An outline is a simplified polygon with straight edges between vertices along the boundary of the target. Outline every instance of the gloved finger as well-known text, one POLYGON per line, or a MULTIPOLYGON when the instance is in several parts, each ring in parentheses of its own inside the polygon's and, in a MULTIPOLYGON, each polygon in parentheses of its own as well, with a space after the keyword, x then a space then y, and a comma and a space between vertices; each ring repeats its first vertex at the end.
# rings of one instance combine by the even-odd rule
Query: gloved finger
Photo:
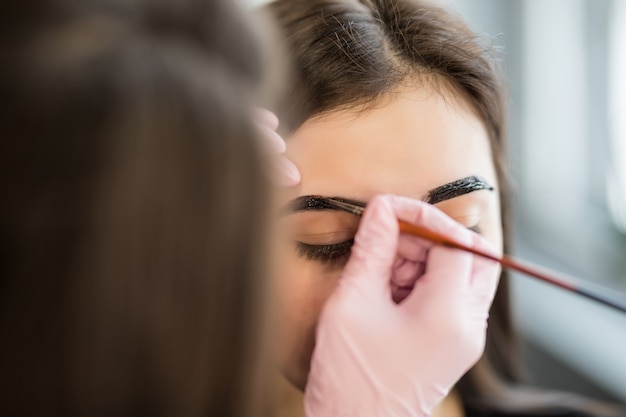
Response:
POLYGON ((425 262, 419 262, 398 258, 394 264, 391 281, 394 284, 401 287, 412 287, 417 279, 425 272, 425 262))
POLYGON ((277 116, 269 110, 263 109, 257 109, 256 114, 256 123, 262 137, 271 159, 272 179, 276 185, 284 187, 292 187, 298 185, 302 179, 296 165, 281 154, 286 151, 286 144, 282 137, 275 131, 279 124, 279 120, 277 116))
MULTIPOLYGON (((453 302, 457 298, 454 294, 465 291, 470 284, 473 262, 472 255, 462 251, 434 244, 427 252, 424 274, 420 276, 410 294, 403 294, 403 308, 408 310, 419 309, 424 305, 432 305, 427 300, 440 300, 444 302, 453 302)), ((399 197, 395 197, 392 202, 397 215, 404 220, 448 236, 458 242, 467 245, 472 243, 472 232, 462 226, 435 207, 426 203, 399 197)))
POLYGON ((285 142, 281 136, 271 128, 264 124, 257 124, 257 127, 261 133, 264 143, 268 149, 268 151, 272 153, 281 154, 286 151, 286 146, 285 142))
POLYGON ((285 187, 292 187, 297 185, 301 182, 301 177, 299 171, 293 162, 288 159, 284 156, 280 155, 276 155, 272 160, 275 173, 275 177, 274 181, 277 185, 285 187))
POLYGON ((458 288, 470 286, 472 276, 473 256, 472 254, 457 249, 440 246, 436 246, 429 251, 429 255, 426 262, 425 273, 422 281, 432 281, 432 286, 443 286, 453 288, 458 288))
MULTIPOLYGON (((440 210, 433 206, 424 202, 399 196, 391 196, 391 203, 395 213, 399 218, 416 225, 422 226, 446 236, 464 245, 471 245, 473 241, 473 233, 452 219, 440 210)), ((432 245, 428 251, 426 262, 426 275, 424 279, 432 278, 441 281, 452 281, 448 285, 469 285, 469 281, 472 264, 471 255, 458 250, 443 247, 439 245, 432 245)))
POLYGON ((429 250, 434 244, 430 241, 407 234, 401 233, 399 237, 398 250, 398 258, 394 265, 391 278, 392 286, 392 299, 397 303, 401 302, 412 290, 416 282, 425 273, 425 265, 429 250))
MULTIPOLYGON (((419 271, 407 282, 396 283, 396 274, 394 273, 392 280, 396 289, 392 291, 392 298, 397 302, 403 301, 407 296, 415 294, 407 306, 412 309, 411 303, 418 305, 422 303, 421 298, 438 294, 427 294, 427 292, 441 292, 460 290, 462 286, 469 285, 472 263, 470 254, 457 253, 424 240, 407 238, 401 235, 400 241, 403 245, 399 249, 403 256, 410 258, 413 251, 414 257, 424 256, 425 267, 423 271, 419 271), (418 279, 425 281, 431 280, 435 283, 425 282, 421 289, 414 287, 418 279)), ((397 216, 404 220, 456 238, 462 243, 467 244, 471 242, 471 232, 467 230, 435 207, 423 202, 403 197, 392 196, 392 204, 397 216), (465 238, 460 240, 457 235, 465 238)))
MULTIPOLYGON (((458 243, 471 244, 470 231, 466 229, 435 206, 422 201, 400 196, 390 196, 392 205, 395 213, 398 218, 409 223, 425 227, 435 232, 445 234, 456 231, 462 235, 458 243)), ((447 236, 454 237, 454 234, 447 236)))
POLYGON ((392 300, 397 304, 403 301, 411 292, 413 290, 416 283, 423 275, 425 270, 425 262, 417 262, 399 258, 396 261, 394 265, 391 280, 392 300))
POLYGON ((351 255, 343 272, 341 286, 347 286, 351 285, 374 291, 374 295, 380 294, 388 297, 390 290, 390 279, 392 268, 396 257, 399 233, 398 221, 391 206, 388 196, 378 196, 370 201, 365 211, 354 239, 351 255))
MULTIPOLYGON (((474 256, 471 277, 470 286, 477 297, 486 297, 491 302, 495 294, 498 284, 501 271, 501 265, 495 261, 479 256, 474 256)), ((480 235, 476 234, 473 237, 472 247, 478 250, 497 256, 500 256, 490 243, 480 235)))
POLYGON ((272 130, 276 130, 279 125, 279 120, 277 116, 272 112, 266 109, 258 108, 256 111, 256 118, 257 122, 266 126, 272 130))
POLYGON ((404 259, 423 262, 426 260, 427 252, 434 244, 433 242, 401 232, 399 239, 398 248, 398 256, 404 259))
POLYGON ((429 252, 424 274, 419 277, 409 294, 405 298, 401 304, 403 309, 412 315, 416 314, 436 320, 442 320, 446 317, 454 317, 453 313, 459 308, 459 300, 463 300, 467 297, 472 265, 472 255, 458 250, 441 246, 434 246, 429 252), (439 319, 435 317, 441 315, 439 319))

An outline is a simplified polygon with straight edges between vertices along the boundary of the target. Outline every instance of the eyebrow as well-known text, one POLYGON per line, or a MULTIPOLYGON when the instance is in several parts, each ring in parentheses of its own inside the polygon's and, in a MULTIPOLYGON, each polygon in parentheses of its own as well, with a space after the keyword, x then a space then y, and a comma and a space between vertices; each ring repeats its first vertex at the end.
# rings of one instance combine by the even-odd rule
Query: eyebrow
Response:
POLYGON ((469 176, 443 185, 429 191, 424 201, 430 204, 435 204, 457 197, 476 191, 483 190, 493 191, 494 187, 489 184, 484 178, 477 176, 469 176))
MULTIPOLYGON (((430 204, 435 204, 461 196, 475 191, 484 190, 493 191, 494 187, 489 184, 484 178, 477 176, 469 176, 435 188, 429 191, 423 201, 430 204)), ((283 215, 291 213, 306 211, 339 210, 339 209, 327 203, 327 199, 331 198, 335 200, 346 202, 363 207, 365 207, 367 203, 363 201, 337 196, 332 197, 316 195, 305 195, 292 200, 280 211, 283 215)))
POLYGON ((353 204, 362 207, 366 207, 366 202, 357 200, 350 199, 343 197, 332 197, 316 195, 306 195, 293 199, 281 210, 281 214, 287 214, 296 212, 307 211, 333 210, 340 211, 337 207, 330 205, 327 200, 332 198, 332 199, 353 204))

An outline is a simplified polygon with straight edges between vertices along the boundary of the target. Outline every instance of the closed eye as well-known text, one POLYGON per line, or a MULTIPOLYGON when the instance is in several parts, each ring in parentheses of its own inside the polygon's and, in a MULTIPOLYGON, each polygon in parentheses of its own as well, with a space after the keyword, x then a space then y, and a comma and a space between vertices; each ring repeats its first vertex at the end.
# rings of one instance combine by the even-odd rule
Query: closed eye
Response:
POLYGON ((345 263, 349 257, 352 247, 354 243, 354 239, 350 239, 342 242, 331 244, 325 244, 315 245, 302 242, 296 242, 298 255, 308 260, 320 262, 327 265, 334 266, 345 263))
MULTIPOLYGON (((342 242, 331 244, 310 244, 302 242, 296 242, 298 255, 310 261, 314 261, 333 266, 345 263, 349 257, 354 242, 353 238, 342 242)), ((468 228, 467 229, 479 234, 482 232, 479 226, 476 225, 468 228)))

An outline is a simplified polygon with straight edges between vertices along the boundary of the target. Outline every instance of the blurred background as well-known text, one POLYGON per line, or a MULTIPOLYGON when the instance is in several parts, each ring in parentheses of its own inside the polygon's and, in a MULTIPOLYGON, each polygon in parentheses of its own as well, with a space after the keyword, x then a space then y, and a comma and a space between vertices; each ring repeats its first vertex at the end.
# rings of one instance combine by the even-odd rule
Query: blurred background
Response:
MULTIPOLYGON (((509 86, 511 167, 516 187, 516 255, 584 279, 591 285, 600 285, 626 295, 626 76, 626 0, 439 0, 442 5, 456 11, 487 43, 495 45, 509 86)), ((531 379, 538 385, 575 391, 597 398, 626 402, 626 316, 560 290, 521 276, 514 276, 514 301, 516 317, 523 334, 525 359, 529 366, 531 379)), ((250 8, 262 4, 264 0, 245 0, 250 8)))
MULTIPOLYGON (((626 293, 626 80, 626 0, 445 0, 440 3, 455 9, 484 40, 501 48, 502 65, 509 85, 510 115, 509 121, 511 168, 515 182, 516 234, 515 255, 580 277, 592 285, 601 285, 619 293, 626 293)), ((626 402, 626 316, 578 297, 521 276, 514 276, 514 297, 517 319, 524 335, 526 359, 530 367, 531 378, 541 385, 577 391, 595 397, 626 402)))

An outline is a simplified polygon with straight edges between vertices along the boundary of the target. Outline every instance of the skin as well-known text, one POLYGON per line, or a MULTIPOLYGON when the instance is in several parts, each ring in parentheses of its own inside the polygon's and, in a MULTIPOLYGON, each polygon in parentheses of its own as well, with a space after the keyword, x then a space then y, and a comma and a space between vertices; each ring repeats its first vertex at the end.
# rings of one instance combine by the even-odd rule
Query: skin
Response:
MULTIPOLYGON (((423 200, 429 190, 451 181, 473 175, 481 176, 497 189, 497 180, 491 154, 488 136, 481 120, 467 103, 449 90, 421 85, 407 85, 375 102, 373 108, 335 111, 306 121, 288 140, 287 156, 299 167, 302 178, 300 186, 283 191, 281 204, 303 195, 341 196, 366 201, 378 194, 395 194, 423 200)), ((299 212, 285 216, 280 221, 289 237, 281 243, 281 272, 278 279, 279 299, 278 303, 282 326, 276 348, 280 368, 287 379, 298 388, 304 389, 315 342, 315 327, 321 309, 340 278, 347 256, 328 264, 298 255, 297 242, 312 244, 333 244, 352 238, 358 226, 358 219, 348 213, 326 212, 299 212)), ((482 190, 439 203, 437 207, 467 228, 478 227, 482 235, 496 248, 503 247, 498 192, 482 190)), ((456 396, 450 396, 441 406, 448 415, 459 415, 460 404, 456 396)))

